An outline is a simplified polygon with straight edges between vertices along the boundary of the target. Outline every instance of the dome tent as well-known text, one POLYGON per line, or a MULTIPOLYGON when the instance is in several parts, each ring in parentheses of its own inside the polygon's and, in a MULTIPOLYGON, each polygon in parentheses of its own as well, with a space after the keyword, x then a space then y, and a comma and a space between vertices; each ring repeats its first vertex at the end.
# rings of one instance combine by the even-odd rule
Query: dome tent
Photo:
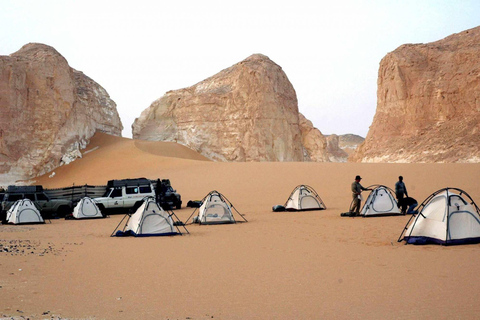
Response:
POLYGON ((35 205, 31 200, 27 199, 22 199, 16 201, 7 212, 6 219, 8 223, 15 224, 28 224, 41 223, 45 223, 39 211, 35 205))
MULTIPOLYGON (((215 190, 208 193, 202 200, 201 205, 198 209, 198 215, 192 219, 192 223, 207 224, 224 224, 240 222, 235 220, 232 209, 233 208, 237 213, 244 221, 242 222, 247 222, 243 215, 238 212, 230 201, 222 194, 215 190)), ((196 208, 187 220, 187 223, 197 210, 196 208)))
MULTIPOLYGON (((143 202, 133 214, 127 214, 120 222, 117 227, 113 232, 111 236, 133 236, 137 237, 154 236, 161 236, 182 235, 182 232, 179 230, 178 225, 183 225, 178 219, 178 218, 173 212, 169 213, 168 211, 163 210, 153 197, 146 197, 143 202), (128 216, 128 218, 121 231, 119 227, 128 216)), ((189 231, 184 227, 187 233, 189 231)))
POLYGON ((372 185, 366 189, 373 189, 367 198, 360 212, 360 216, 368 217, 369 216, 379 216, 396 215, 400 215, 401 213, 396 201, 393 190, 383 185, 372 185))
POLYGON ((104 217, 101 212, 101 211, 96 204, 95 201, 88 197, 83 197, 77 204, 74 209, 72 214, 73 218, 78 219, 100 218, 104 218, 104 217))
POLYGON ((297 185, 292 192, 286 202, 284 206, 286 211, 295 211, 318 210, 323 210, 327 208, 316 191, 312 187, 305 185, 297 185))
POLYGON ((408 244, 429 244, 433 243, 445 245, 451 245, 473 243, 480 243, 480 210, 471 197, 463 190, 456 188, 444 188, 433 193, 423 201, 423 202, 418 208, 418 212, 410 218, 398 240, 400 242, 404 240, 408 244))

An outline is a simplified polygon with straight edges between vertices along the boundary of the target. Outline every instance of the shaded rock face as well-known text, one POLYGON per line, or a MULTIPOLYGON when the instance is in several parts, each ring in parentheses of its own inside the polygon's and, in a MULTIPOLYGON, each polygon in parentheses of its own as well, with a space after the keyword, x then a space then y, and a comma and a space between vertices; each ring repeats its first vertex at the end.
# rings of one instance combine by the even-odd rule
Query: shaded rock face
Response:
POLYGON ((326 137, 327 145, 327 150, 330 161, 335 162, 346 162, 348 157, 348 153, 342 149, 341 149, 339 143, 340 145, 339 136, 337 135, 333 134, 326 137))
POLYGON ((323 162, 330 162, 329 158, 327 154, 327 141, 319 129, 315 128, 310 120, 306 119, 303 114, 299 113, 299 124, 301 132, 302 139, 302 143, 305 151, 304 154, 304 158, 306 161, 323 162))
POLYGON ((377 96, 377 111, 365 141, 352 157, 352 161, 371 162, 480 162, 480 26, 448 37, 442 40, 427 44, 403 45, 385 56, 380 63, 377 96))
POLYGON ((71 161, 80 155, 79 149, 84 148, 96 130, 116 135, 121 135, 122 125, 114 103, 103 88, 82 73, 71 68, 65 59, 54 48, 41 44, 28 44, 9 56, 0 56, 0 181, 3 186, 19 180, 26 180, 45 173, 64 163, 71 161))
POLYGON ((174 141, 186 146, 213 160, 220 161, 301 161, 317 158, 316 150, 317 146, 313 146, 307 151, 302 142, 302 135, 299 122, 298 102, 294 88, 281 68, 267 57, 256 53, 241 62, 193 86, 183 89, 168 92, 141 113, 132 126, 133 137, 137 139, 167 141, 174 141))
POLYGON ((357 148, 365 139, 360 136, 351 134, 337 135, 334 134, 326 136, 327 146, 327 152, 330 162, 347 162, 349 156, 354 153, 357 148))

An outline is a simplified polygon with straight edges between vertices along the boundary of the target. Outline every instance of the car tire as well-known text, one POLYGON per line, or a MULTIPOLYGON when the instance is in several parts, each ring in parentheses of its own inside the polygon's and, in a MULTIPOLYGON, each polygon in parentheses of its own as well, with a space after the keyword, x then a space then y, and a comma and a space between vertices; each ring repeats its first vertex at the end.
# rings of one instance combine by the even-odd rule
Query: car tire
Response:
POLYGON ((71 208, 67 206, 60 206, 57 211, 57 212, 56 216, 62 218, 66 217, 66 216, 71 214, 72 212, 71 208))

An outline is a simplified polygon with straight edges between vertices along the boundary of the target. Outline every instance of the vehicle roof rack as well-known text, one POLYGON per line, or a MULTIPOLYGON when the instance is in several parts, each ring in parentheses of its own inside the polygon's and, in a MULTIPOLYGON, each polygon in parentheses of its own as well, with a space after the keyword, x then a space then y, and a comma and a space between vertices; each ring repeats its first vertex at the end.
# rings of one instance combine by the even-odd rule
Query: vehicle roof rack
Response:
POLYGON ((12 186, 8 186, 7 191, 9 193, 26 193, 39 192, 43 192, 43 186, 39 185, 29 186, 16 186, 10 185, 12 186))
POLYGON ((107 184, 107 187, 116 187, 131 186, 150 185, 150 180, 149 180, 145 178, 138 178, 134 179, 130 179, 114 180, 109 180, 107 184))

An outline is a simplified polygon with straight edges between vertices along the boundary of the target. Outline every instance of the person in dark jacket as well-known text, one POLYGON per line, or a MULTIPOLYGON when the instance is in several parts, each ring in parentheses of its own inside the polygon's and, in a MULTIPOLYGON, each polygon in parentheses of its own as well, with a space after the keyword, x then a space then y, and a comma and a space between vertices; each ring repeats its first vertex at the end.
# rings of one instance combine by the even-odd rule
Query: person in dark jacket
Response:
POLYGON ((402 215, 403 214, 413 214, 417 212, 413 209, 418 205, 418 201, 413 198, 406 196, 408 197, 403 198, 398 201, 399 208, 401 208, 402 215))
POLYGON ((399 176, 399 181, 396 182, 395 187, 395 192, 397 200, 398 201, 400 201, 405 196, 409 197, 408 196, 408 193, 405 185, 403 181, 403 176, 399 176))
POLYGON ((364 191, 370 191, 373 189, 364 188, 360 183, 360 182, 362 178, 358 175, 357 175, 354 182, 352 183, 351 187, 353 202, 353 204, 350 210, 350 214, 351 216, 355 216, 359 215, 359 211, 361 206, 361 192, 364 191))

